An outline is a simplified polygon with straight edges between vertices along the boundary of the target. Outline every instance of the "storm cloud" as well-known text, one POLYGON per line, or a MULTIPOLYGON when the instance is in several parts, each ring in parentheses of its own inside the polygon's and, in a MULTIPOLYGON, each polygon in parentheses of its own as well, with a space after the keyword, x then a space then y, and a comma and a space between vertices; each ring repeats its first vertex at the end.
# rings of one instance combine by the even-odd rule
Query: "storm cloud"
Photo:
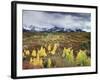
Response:
POLYGON ((91 30, 91 14, 89 13, 83 13, 69 12, 56 12, 42 11, 36 11, 32 10, 34 11, 28 10, 23 10, 23 27, 25 24, 28 28, 30 25, 35 25, 41 28, 41 27, 44 28, 51 28, 54 26, 52 25, 57 26, 68 29, 71 28, 69 29, 74 29, 78 28, 88 32, 92 31, 91 30))

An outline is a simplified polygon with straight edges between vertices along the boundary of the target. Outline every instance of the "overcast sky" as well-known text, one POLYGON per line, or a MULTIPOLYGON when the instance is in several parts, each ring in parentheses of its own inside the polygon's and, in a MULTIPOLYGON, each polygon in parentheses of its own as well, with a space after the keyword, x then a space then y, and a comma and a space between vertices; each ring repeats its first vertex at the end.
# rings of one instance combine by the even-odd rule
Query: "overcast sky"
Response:
POLYGON ((73 13, 69 12, 71 13, 67 12, 51 12, 41 11, 37 11, 23 10, 23 26, 26 25, 26 26, 35 25, 41 28, 41 27, 46 28, 50 28, 56 26, 62 27, 64 28, 68 28, 72 29, 79 28, 86 31, 90 32, 91 28, 91 14, 89 13, 73 13))

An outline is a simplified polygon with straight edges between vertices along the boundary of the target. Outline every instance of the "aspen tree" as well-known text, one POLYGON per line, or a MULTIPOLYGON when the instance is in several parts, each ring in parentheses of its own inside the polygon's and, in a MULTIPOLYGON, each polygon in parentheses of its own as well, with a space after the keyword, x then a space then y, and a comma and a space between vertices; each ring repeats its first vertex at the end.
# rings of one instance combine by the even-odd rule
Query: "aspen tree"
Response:
POLYGON ((33 57, 36 57, 36 50, 33 49, 32 54, 33 57))
POLYGON ((52 63, 50 58, 48 58, 47 65, 48 69, 49 68, 51 67, 51 63, 52 63))
POLYGON ((80 65, 81 66, 82 66, 86 65, 88 57, 87 58, 86 51, 84 50, 85 51, 81 50, 77 53, 76 62, 76 63, 80 65))

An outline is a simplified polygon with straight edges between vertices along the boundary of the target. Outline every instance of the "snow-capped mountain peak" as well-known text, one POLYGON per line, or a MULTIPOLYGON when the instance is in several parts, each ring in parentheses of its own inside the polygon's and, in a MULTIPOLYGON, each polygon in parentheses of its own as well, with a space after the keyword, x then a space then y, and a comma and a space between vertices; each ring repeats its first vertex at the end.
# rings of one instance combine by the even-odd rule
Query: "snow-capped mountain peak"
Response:
POLYGON ((68 28, 67 26, 65 27, 67 28, 58 26, 50 25, 44 25, 46 26, 42 25, 30 25, 28 26, 24 25, 23 27, 24 31, 38 32, 83 32, 84 30, 77 28, 72 28, 74 29, 68 28))

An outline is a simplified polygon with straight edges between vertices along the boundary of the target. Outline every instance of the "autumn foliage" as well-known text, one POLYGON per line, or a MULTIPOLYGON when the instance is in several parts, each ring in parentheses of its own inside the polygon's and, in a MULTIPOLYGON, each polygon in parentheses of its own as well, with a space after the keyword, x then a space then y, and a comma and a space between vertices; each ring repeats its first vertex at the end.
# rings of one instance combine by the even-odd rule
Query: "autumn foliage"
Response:
MULTIPOLYGON (((56 43, 52 45, 50 44, 49 43, 46 47, 42 46, 38 49, 34 49, 31 51, 27 49, 24 49, 23 52, 23 60, 24 62, 27 61, 29 66, 30 65, 31 65, 32 70, 34 68, 50 68, 57 67, 56 64, 59 63, 59 59, 57 63, 56 59, 53 59, 54 56, 58 54, 57 51, 59 48, 59 44, 56 43)), ((64 47, 61 54, 60 53, 60 57, 64 60, 66 65, 70 67, 70 66, 74 67, 75 66, 89 66, 91 62, 91 58, 87 56, 87 54, 86 50, 80 50, 78 51, 76 56, 75 57, 74 52, 72 48, 68 48, 64 47)), ((25 69, 29 69, 27 68, 28 66, 26 67, 25 68, 25 69)))

